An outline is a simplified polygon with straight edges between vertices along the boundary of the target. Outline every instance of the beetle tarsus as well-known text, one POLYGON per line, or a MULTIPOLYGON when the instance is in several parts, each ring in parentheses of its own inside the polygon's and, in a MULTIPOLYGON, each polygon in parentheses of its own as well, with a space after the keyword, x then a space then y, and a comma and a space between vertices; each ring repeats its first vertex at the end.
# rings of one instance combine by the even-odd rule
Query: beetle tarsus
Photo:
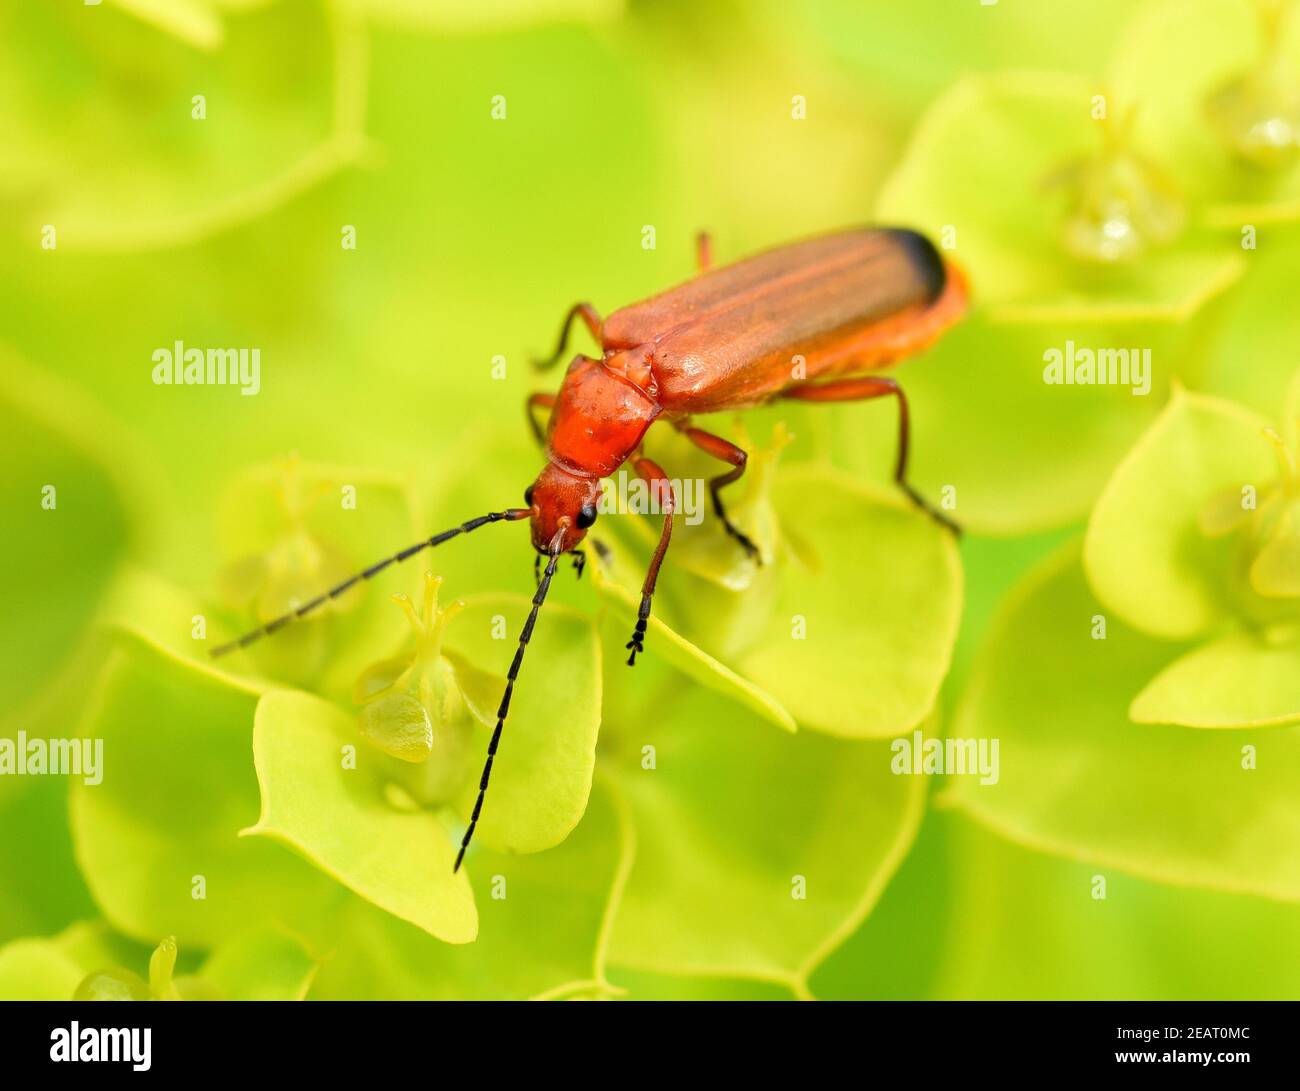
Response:
POLYGON ((646 622, 645 618, 639 618, 632 637, 624 647, 631 650, 626 664, 630 666, 635 666, 635 658, 638 653, 644 653, 644 638, 646 627, 646 622))
POLYGON ((905 481, 901 481, 899 484, 903 491, 916 506, 936 522, 950 531, 959 539, 962 535, 962 526, 944 514, 921 495, 918 491, 905 481))
POLYGON ((644 653, 644 639, 647 627, 650 608, 650 600, 648 596, 643 596, 635 628, 631 638, 624 647, 631 650, 627 662, 628 666, 635 666, 635 658, 638 653, 644 653))
POLYGON ((744 550, 748 557, 761 567, 763 562, 759 548, 748 536, 723 516, 724 526, 728 534, 735 539, 744 550))
POLYGON ((586 560, 586 554, 578 550, 573 550, 573 568, 575 572, 575 578, 580 580, 584 571, 586 560))

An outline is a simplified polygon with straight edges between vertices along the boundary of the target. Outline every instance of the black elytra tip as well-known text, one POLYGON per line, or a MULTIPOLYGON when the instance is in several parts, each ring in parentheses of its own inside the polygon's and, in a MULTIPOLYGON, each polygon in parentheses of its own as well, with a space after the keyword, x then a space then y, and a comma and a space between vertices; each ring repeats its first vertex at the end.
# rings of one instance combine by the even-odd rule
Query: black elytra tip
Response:
POLYGON ((907 256, 909 263, 918 275, 925 290, 928 302, 935 302, 943 292, 947 284, 947 271, 942 257, 930 239, 922 233, 906 228, 890 229, 890 235, 907 256))

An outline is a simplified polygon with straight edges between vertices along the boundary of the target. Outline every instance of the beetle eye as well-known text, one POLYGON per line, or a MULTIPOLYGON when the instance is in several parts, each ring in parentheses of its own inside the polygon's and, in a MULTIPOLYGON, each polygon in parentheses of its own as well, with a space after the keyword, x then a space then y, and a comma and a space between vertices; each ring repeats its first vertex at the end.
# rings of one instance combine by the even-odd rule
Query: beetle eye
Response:
POLYGON ((577 528, 582 529, 586 529, 593 525, 597 516, 597 511, 595 505, 588 503, 582 506, 575 521, 577 528))
POLYGON ((526 489, 524 493, 524 504, 531 507, 533 498, 534 486, 530 485, 526 489))

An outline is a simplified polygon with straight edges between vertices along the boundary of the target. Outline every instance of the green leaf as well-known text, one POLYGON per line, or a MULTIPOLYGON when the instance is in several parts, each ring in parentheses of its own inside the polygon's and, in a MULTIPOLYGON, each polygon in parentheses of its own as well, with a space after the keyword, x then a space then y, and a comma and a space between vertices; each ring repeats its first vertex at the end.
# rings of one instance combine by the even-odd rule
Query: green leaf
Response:
POLYGON ((112 932, 102 921, 76 923, 50 939, 26 939, 15 942, 0 950, 0 995, 7 999, 30 999, 147 1000, 152 998, 149 982, 128 967, 144 967, 149 960, 149 948, 135 944, 112 932))
POLYGON ((1094 637, 1103 610, 1086 587, 1077 542, 1059 552, 1028 576, 1002 606, 953 722, 953 737, 999 740, 1001 777, 993 786, 960 777, 948 793, 965 813, 1021 845, 1120 869, 1158 881, 1300 901, 1300 804, 1293 787, 1300 756, 1300 728, 1222 732, 1131 723, 1128 703, 1176 652, 1109 617, 1103 639, 1094 637))
POLYGON ((1300 459, 1300 369, 1293 374, 1289 384, 1284 402, 1283 419, 1283 436, 1288 449, 1296 453, 1300 459))
POLYGON ((42 939, 21 939, 0 947, 0 1000, 46 1000, 63 1001, 71 999, 84 973, 75 960, 53 941, 42 939))
POLYGON ((890 748, 883 743, 842 741, 813 733, 780 736, 714 693, 694 689, 678 696, 671 720, 651 720, 624 727, 611 750, 611 772, 631 803, 637 835, 636 859, 612 931, 611 962, 631 969, 702 976, 740 976, 776 981, 802 993, 811 970, 866 917, 913 840, 926 793, 922 778, 892 774, 890 748))
POLYGON ((127 0, 133 13, 155 26, 121 18, 111 5, 76 15, 84 33, 69 33, 55 10, 31 6, 6 23, 3 87, 14 106, 9 134, 15 167, 0 192, 27 238, 38 238, 43 223, 57 227, 59 249, 118 252, 187 245, 264 215, 358 158, 362 146, 351 123, 366 88, 353 59, 361 44, 353 19, 340 19, 334 27, 312 6, 274 3, 231 23, 223 52, 215 52, 227 29, 211 4, 196 0, 127 0), (92 116, 61 108, 91 82, 102 87, 101 109, 92 116), (206 118, 192 117, 194 94, 206 96, 206 118), (285 65, 286 42, 293 42, 294 65, 285 65), (44 62, 35 61, 43 43, 44 62))
POLYGON ((1166 723, 1207 728, 1263 727, 1300 720, 1300 643, 1293 641, 1275 646, 1250 633, 1233 632, 1184 654, 1153 678, 1131 703, 1131 719, 1141 723, 1166 723))
POLYGON ((679 974, 656 974, 619 967, 613 976, 623 994, 617 998, 634 1001, 790 1001, 791 991, 789 983, 765 980, 721 977, 695 977, 679 974))
MULTIPOLYGON (((51 933, 80 917, 93 915, 94 909, 84 881, 77 870, 68 823, 67 787, 61 778, 0 776, 0 828, 23 833, 0 839, 0 942, 26 935, 51 933), (38 874, 40 882, 31 881, 38 874)), ((24 724, 29 737, 58 737, 66 728, 45 731, 40 725, 52 722, 45 719, 24 724)), ((15 738, 10 732, 0 732, 0 737, 15 738)))
POLYGON ((146 966, 153 945, 137 943, 113 931, 103 920, 86 920, 71 925, 58 934, 54 941, 60 950, 72 958, 83 974, 115 967, 146 966))
POLYGON ((146 569, 128 564, 122 568, 107 594, 96 621, 102 629, 133 634, 143 643, 154 646, 203 675, 224 680, 236 688, 259 694, 277 686, 275 682, 247 671, 252 669, 247 653, 236 651, 217 659, 211 658, 210 649, 239 635, 240 631, 215 617, 216 606, 146 569), (195 626, 201 619, 203 628, 195 626))
POLYGON ((1089 119, 1096 84, 1084 78, 1012 72, 964 79, 939 99, 924 116, 901 163, 883 186, 877 210, 880 221, 914 225, 943 240, 945 226, 956 231, 952 256, 968 270, 975 292, 995 320, 1183 320, 1236 279, 1244 269, 1242 256, 1214 243, 1189 237, 1176 246, 1150 250, 1136 261, 1104 269, 1070 259, 1062 244, 1066 206, 1049 188, 1049 181, 1072 163, 1097 154, 1103 148, 1101 124, 1089 119))
POLYGON ((1260 547, 1249 570, 1250 587, 1262 597, 1289 599, 1300 598, 1300 526, 1295 525, 1300 512, 1300 506, 1293 501, 1289 524, 1283 526, 1260 547))
MULTIPOLYGON (((419 540, 422 532, 413 527, 408 492, 400 479, 358 468, 305 463, 294 456, 249 468, 230 481, 222 497, 218 521, 223 555, 230 561, 221 574, 225 600, 234 609, 228 625, 235 635, 270 621, 339 584, 370 565, 419 540)), ((395 642, 392 604, 367 580, 305 618, 229 658, 230 663, 254 666, 260 673, 298 685, 309 686, 341 701, 350 696, 356 677, 380 652, 390 652, 395 642)), ((388 574, 391 588, 411 590, 422 569, 409 564, 388 574)))
MULTIPOLYGON (((1295 345, 1300 342, 1300 316, 1291 305, 1295 283, 1300 282, 1300 236, 1294 228, 1286 231, 1264 229, 1260 231, 1257 250, 1247 252, 1250 270, 1238 289, 1225 295, 1214 336, 1206 339, 1203 372, 1193 383, 1198 389, 1245 405, 1270 418, 1275 417, 1296 374, 1295 345)), ((1295 428, 1300 416, 1300 397, 1292 393, 1293 412, 1284 415, 1283 424, 1295 428)), ((1288 443, 1295 450, 1298 442, 1294 437, 1288 443)))
POLYGON ((318 966, 298 940, 277 929, 268 927, 253 930, 231 938, 216 949, 203 965, 200 976, 224 998, 234 1000, 299 1000, 304 998, 315 977, 318 966))
POLYGON ((268 694, 257 705, 253 745, 263 807, 256 825, 243 832, 279 840, 366 899, 448 943, 469 943, 477 933, 477 917, 467 876, 453 873, 454 851, 450 832, 438 815, 395 810, 385 796, 389 764, 379 755, 361 744, 352 720, 334 705, 303 692, 279 691, 268 694))
POLYGON ((951 905, 961 908, 949 918, 941 980, 934 997, 944 999, 1144 1000, 1293 999, 1300 995, 1293 968, 1300 955, 1300 908, 1263 898, 1182 888, 1137 878, 1106 866, 1025 850, 957 816, 943 816, 953 835, 947 853, 951 905))
MULTIPOLYGON (((513 694, 475 841, 504 852, 538 852, 561 843, 581 819, 590 793, 601 714, 601 651, 591 619, 558 603, 546 603, 538 617, 513 694)), ((446 627, 445 646, 478 667, 507 671, 531 603, 513 595, 481 595, 466 599, 465 609, 446 627)), ((479 789, 476 774, 461 792, 459 811, 467 821, 479 789)), ((492 728, 476 720, 476 738, 485 756, 492 728)))
POLYGON ((515 999, 568 996, 580 991, 605 995, 613 990, 604 977, 605 938, 622 874, 630 862, 630 833, 607 792, 597 786, 581 825, 559 847, 543 855, 504 855, 481 849, 475 853, 472 875, 480 917, 479 937, 471 947, 440 944, 423 932, 352 897, 339 910, 332 955, 323 962, 311 990, 311 999, 515 999))
POLYGON ((1228 576, 1233 562, 1233 541, 1208 538, 1200 526, 1201 514, 1217 494, 1252 486, 1259 494, 1277 475, 1273 451, 1260 432, 1268 422, 1233 404, 1177 390, 1169 405, 1116 470, 1093 511, 1084 548, 1085 567, 1097 596, 1127 622, 1154 635, 1175 639, 1200 635, 1240 607, 1231 597, 1228 576))
POLYGON ((931 712, 949 664, 961 613, 962 575, 954 536, 923 513, 883 498, 830 468, 804 466, 788 469, 775 480, 773 495, 787 546, 774 608, 759 630, 751 648, 736 658, 741 673, 764 684, 804 726, 849 738, 884 738, 913 729, 931 712))
POLYGON ((182 947, 208 946, 263 919, 281 919, 291 923, 320 903, 330 885, 277 846, 237 838, 238 831, 254 820, 259 806, 252 757, 252 721, 258 692, 184 661, 130 633, 115 633, 111 651, 95 686, 81 736, 103 740, 103 780, 92 786, 75 777, 71 785, 71 823, 77 859, 92 894, 110 922, 124 933, 151 944, 161 935, 175 934, 182 947))
POLYGON ((378 23, 406 29, 436 31, 444 34, 498 32, 556 22, 573 23, 589 22, 600 23, 614 20, 624 11, 624 0, 488 0, 468 6, 456 0, 362 0, 365 11, 378 23))
MULTIPOLYGON (((1122 36, 1110 69, 1115 97, 1138 106, 1135 124, 1140 141, 1178 171, 1179 180, 1193 199, 1205 205, 1206 222, 1230 228, 1300 218, 1300 172, 1293 153, 1289 165, 1266 171, 1243 161, 1216 125, 1210 99, 1230 81, 1260 71, 1264 52, 1253 5, 1231 0, 1149 0, 1138 8, 1122 36), (1185 63, 1189 55, 1198 58, 1195 66, 1185 63)), ((1293 18, 1283 21, 1282 67, 1293 72, 1300 59, 1300 37, 1293 18)), ((1252 120, 1263 122, 1274 116, 1265 111, 1253 119, 1243 114, 1238 120, 1245 127, 1252 120)), ((1279 106, 1287 101, 1284 91, 1277 98, 1279 106)))
POLYGON ((0 458, 7 469, 0 481, 0 507, 6 513, 5 562, 0 568, 0 595, 7 606, 0 616, 0 637, 7 652, 0 660, 0 707, 8 713, 35 699, 79 641, 127 548, 129 515, 122 495, 131 487, 120 470, 130 451, 112 448, 118 434, 80 394, 30 368, 5 349, 0 355, 0 458))
POLYGON ((973 69, 997 71, 1025 63, 1027 56, 1043 71, 1077 71, 1090 75, 1096 58, 1105 55, 1133 0, 1056 0, 1050 5, 1002 3, 992 12, 989 4, 954 4, 949 0, 907 0, 906 18, 896 17, 894 9, 847 0, 825 0, 813 5, 791 5, 782 0, 761 0, 764 11, 776 20, 770 33, 815 37, 818 47, 854 67, 854 88, 864 83, 872 88, 870 115, 900 113, 904 122, 951 83, 954 73, 973 69))
POLYGON ((317 967, 300 942, 274 927, 258 926, 224 940, 204 962, 199 975, 174 976, 178 951, 174 941, 164 940, 153 952, 124 940, 100 922, 85 922, 72 926, 51 940, 23 940, 0 951, 0 996, 11 986, 21 989, 27 999, 46 998, 64 1000, 74 997, 91 1000, 205 999, 303 999, 317 967), (77 976, 71 987, 62 991, 71 973, 77 976), (135 970, 148 968, 149 980, 135 970))
POLYGON ((197 48, 210 50, 221 46, 225 32, 220 10, 223 5, 217 0, 117 0, 117 5, 140 20, 197 48))

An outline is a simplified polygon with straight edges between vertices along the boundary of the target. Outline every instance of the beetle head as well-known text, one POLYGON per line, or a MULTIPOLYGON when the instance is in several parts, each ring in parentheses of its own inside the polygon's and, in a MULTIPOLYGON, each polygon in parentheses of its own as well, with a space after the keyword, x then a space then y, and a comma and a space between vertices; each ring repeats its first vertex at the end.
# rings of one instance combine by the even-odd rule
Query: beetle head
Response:
POLYGON ((599 478, 578 475, 563 469, 554 463, 548 463, 531 486, 526 490, 524 499, 531 512, 531 534, 534 547, 542 554, 571 551, 582 541, 588 529, 595 521, 600 493, 599 478))

